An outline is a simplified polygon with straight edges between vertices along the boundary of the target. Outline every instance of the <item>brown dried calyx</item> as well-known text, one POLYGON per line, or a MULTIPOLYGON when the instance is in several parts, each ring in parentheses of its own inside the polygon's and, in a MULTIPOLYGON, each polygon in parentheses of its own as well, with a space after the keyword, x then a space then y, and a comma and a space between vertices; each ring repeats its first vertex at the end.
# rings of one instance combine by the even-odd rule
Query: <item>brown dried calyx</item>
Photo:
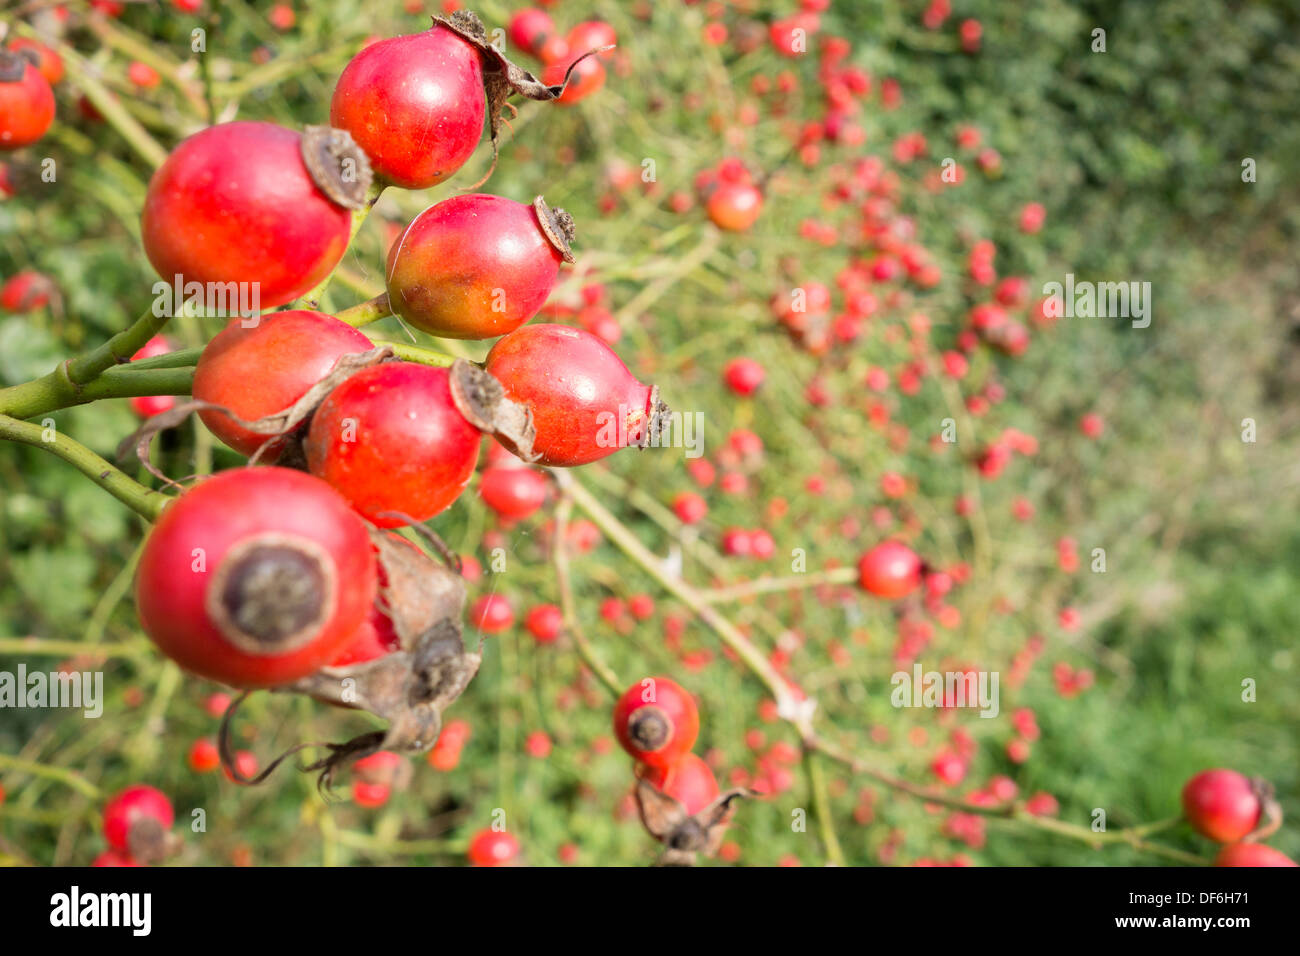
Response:
POLYGON ((502 113, 511 95, 518 94, 536 101, 554 101, 562 95, 576 66, 588 57, 613 49, 613 45, 598 47, 579 56, 568 67, 563 82, 557 85, 547 85, 527 71, 512 62, 488 40, 486 30, 481 20, 472 11, 460 10, 449 16, 433 16, 433 22, 454 32, 479 50, 482 56, 484 86, 486 95, 493 155, 492 165, 481 181, 470 188, 478 188, 491 174, 497 162, 499 129, 503 122, 502 113))
POLYGON ((507 398, 500 382, 485 370, 463 359, 457 359, 451 367, 449 384, 453 402, 467 421, 481 431, 492 435, 509 450, 525 461, 536 461, 540 456, 532 450, 536 434, 531 409, 507 398))
POLYGON ((207 598, 207 613, 228 640, 249 654, 264 656, 286 654, 316 637, 335 603, 337 583, 334 565, 319 544, 304 538, 276 533, 256 536, 238 543, 223 559, 217 568, 207 598))
POLYGON ((548 205, 542 196, 538 194, 533 204, 542 230, 548 241, 560 254, 564 261, 571 264, 576 261, 571 246, 576 237, 576 227, 572 217, 565 209, 557 207, 553 209, 548 205))
POLYGON ((338 205, 355 211, 365 208, 368 203, 367 195, 373 180, 373 173, 368 157, 347 131, 326 126, 306 126, 301 134, 300 147, 302 158, 312 179, 325 194, 338 205))
POLYGON ((0 82, 7 83, 18 82, 22 80, 29 65, 34 65, 33 60, 19 52, 6 49, 0 49, 0 82))
POLYGON ((337 770, 377 751, 422 752, 432 747, 441 732, 441 713, 460 696, 477 672, 482 656, 464 649, 460 624, 465 602, 465 588, 459 573, 390 534, 376 529, 370 533, 387 581, 379 597, 381 609, 389 616, 398 635, 401 649, 363 664, 323 668, 314 674, 277 690, 303 694, 336 706, 371 712, 389 723, 387 730, 365 733, 343 743, 302 743, 281 754, 254 778, 242 777, 234 767, 229 725, 234 711, 247 695, 236 699, 223 720, 218 744, 223 762, 237 783, 253 784, 265 780, 285 759, 308 747, 325 747, 330 753, 302 769, 320 772, 319 785, 328 789, 337 770))
POLYGON ((638 779, 636 790, 637 805, 643 824, 649 833, 666 847, 655 864, 661 866, 692 866, 699 852, 711 857, 717 853, 728 825, 735 812, 735 800, 756 795, 755 791, 739 788, 728 790, 695 815, 688 815, 685 806, 679 801, 662 793, 644 779, 638 779))
POLYGON ((1251 788, 1261 805, 1260 819, 1256 829, 1242 838, 1242 842, 1259 842, 1265 840, 1279 829, 1283 821, 1282 807, 1276 797, 1275 788, 1271 782, 1261 777, 1255 777, 1250 780, 1251 788))

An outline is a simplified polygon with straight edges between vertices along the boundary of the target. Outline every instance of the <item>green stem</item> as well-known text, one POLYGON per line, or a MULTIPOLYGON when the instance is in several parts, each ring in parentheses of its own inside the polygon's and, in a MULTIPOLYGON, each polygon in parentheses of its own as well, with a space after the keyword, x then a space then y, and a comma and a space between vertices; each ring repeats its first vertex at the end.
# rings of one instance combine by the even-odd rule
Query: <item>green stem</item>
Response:
POLYGON ((449 367, 456 361, 455 357, 418 346, 388 340, 372 339, 375 346, 386 346, 392 349, 395 355, 402 360, 438 367, 449 367))
POLYGON ((555 567, 558 587, 560 592, 562 613, 565 627, 587 666, 616 698, 623 693, 624 687, 610 667, 598 658, 578 622, 569 571, 566 531, 573 504, 571 496, 564 494, 556 511, 552 548, 552 561, 555 567))
POLYGON ((834 866, 845 866, 845 859, 835 831, 830 811, 830 803, 823 768, 821 764, 822 757, 811 749, 805 747, 803 755, 805 766, 809 777, 813 808, 817 819, 820 833, 828 861, 834 866))
POLYGON ((335 313, 336 318, 354 327, 359 328, 393 315, 387 293, 383 293, 366 301, 335 313))
POLYGON ((15 757, 0 753, 0 768, 6 768, 13 772, 54 780, 64 784, 93 800, 99 800, 101 795, 98 788, 73 771, 15 757))
POLYGON ((98 485, 146 519, 154 521, 171 498, 140 484, 88 448, 54 429, 16 419, 6 415, 0 415, 0 437, 47 450, 70 463, 98 485))

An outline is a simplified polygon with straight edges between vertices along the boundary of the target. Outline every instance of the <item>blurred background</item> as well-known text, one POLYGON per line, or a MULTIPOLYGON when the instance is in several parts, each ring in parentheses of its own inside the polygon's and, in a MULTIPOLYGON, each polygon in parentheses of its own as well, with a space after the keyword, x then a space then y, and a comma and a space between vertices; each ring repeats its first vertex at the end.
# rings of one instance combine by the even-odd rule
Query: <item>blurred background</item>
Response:
MULTIPOLYGON (((1000 3, 995 0, 807 3, 562 0, 545 7, 561 30, 599 18, 619 35, 603 89, 573 106, 522 102, 485 191, 527 202, 540 192, 578 221, 578 256, 544 318, 601 330, 639 379, 656 382, 673 409, 700 414, 712 479, 680 449, 627 450, 572 475, 645 544, 702 589, 789 575, 798 548, 818 586, 726 597, 718 606, 817 705, 823 731, 883 773, 966 797, 1005 777, 1041 811, 1085 827, 1102 807, 1112 828, 1174 817, 1185 778, 1212 765, 1270 778, 1290 815, 1297 815, 1300 442, 1297 363, 1300 124, 1294 118, 1300 12, 1293 3, 1000 3), (903 536, 956 586, 902 615, 834 573, 886 536, 903 536), (1000 717, 890 706, 890 674, 918 659, 927 669, 994 669, 1002 675, 1000 717), (1066 278, 1151 283, 1151 322, 1042 316, 1043 285, 1066 278), (697 177, 732 157, 763 183, 764 211, 747 233, 712 226, 696 194, 697 177), (818 282, 832 292, 826 330, 794 336, 776 306, 818 282), (966 340, 973 307, 997 300, 1028 337, 1019 346, 966 340), (764 386, 746 399, 727 389, 722 368, 739 355, 764 366, 764 386), (770 534, 771 555, 727 556, 729 528, 770 534), (685 527, 672 507, 684 491, 704 497, 708 516, 685 527), (900 268, 900 244, 921 248, 934 273, 900 268), (978 467, 989 446, 1017 446, 1004 469, 978 467), (962 779, 936 779, 935 761, 959 753, 962 779), (807 51, 785 55, 793 28, 806 30, 807 51), (936 439, 950 416, 962 437, 951 447, 936 439), (997 251, 989 274, 975 248, 987 239, 997 251), (942 353, 965 356, 964 376, 950 375, 942 353), (844 272, 871 272, 865 289, 846 282, 844 272)), ((632 768, 610 733, 611 697, 583 666, 569 639, 543 645, 523 625, 530 608, 559 600, 547 546, 555 507, 510 525, 470 492, 431 525, 482 570, 469 595, 505 594, 515 623, 485 638, 483 670, 446 717, 464 722, 464 744, 411 758, 412 781, 380 807, 358 806, 344 779, 328 802, 291 766, 251 789, 189 765, 191 747, 216 733, 220 687, 179 673, 139 631, 130 590, 142 522, 50 454, 0 446, 0 667, 103 669, 105 715, 0 709, 0 860, 85 865, 103 850, 97 815, 106 796, 135 781, 173 797, 189 864, 455 864, 500 808, 529 865, 645 865, 655 854, 631 803, 632 768), (184 827, 194 807, 207 809, 206 833, 184 827)), ((140 247, 138 217, 151 166, 82 95, 107 92, 163 150, 204 125, 209 100, 221 117, 322 124, 337 73, 368 38, 420 31, 443 6, 382 0, 279 4, 208 0, 199 14, 152 1, 99 12, 70 1, 62 41, 72 50, 51 135, 25 154, 2 155, 12 187, 0 206, 0 282, 28 269, 51 277, 59 295, 39 309, 0 312, 0 386, 24 382, 124 327, 149 303, 154 274, 140 247), (31 164, 55 158, 57 181, 30 180, 31 164), (190 52, 194 27, 206 29, 206 54, 190 52)), ((669 674, 699 697, 703 754, 723 785, 755 785, 765 796, 740 808, 720 863, 821 865, 829 858, 825 833, 791 831, 791 810, 811 806, 797 735, 774 715, 766 688, 724 652, 713 633, 577 509, 571 569, 581 624, 596 653, 624 683, 669 674)), ((829 817, 850 864, 1121 865, 1169 862, 1119 845, 1101 849, 1009 819, 976 824, 827 763, 829 817)), ((487 144, 449 184, 423 193, 387 191, 346 257, 327 300, 337 310, 382 291, 382 257, 405 221, 479 179, 492 160, 487 144)), ((261 763, 300 740, 342 740, 375 725, 317 704, 263 693, 244 706, 236 733, 261 763)), ((165 434, 154 462, 175 478, 241 464, 195 421, 165 434)), ((126 399, 56 413, 58 427, 108 457, 138 422, 126 399)), ((1160 835, 1164 845, 1208 859, 1214 848, 1181 825, 1160 835)), ((168 330, 179 346, 201 346, 221 323, 191 319, 168 330)), ((504 27, 521 4, 477 3, 487 27, 504 27)), ((6 0, 12 38, 39 6, 6 0)), ((1296 858, 1300 829, 1290 823, 1269 843, 1296 858)), ((368 332, 405 335, 391 318, 368 332)), ((457 346, 480 359, 490 342, 457 346)))

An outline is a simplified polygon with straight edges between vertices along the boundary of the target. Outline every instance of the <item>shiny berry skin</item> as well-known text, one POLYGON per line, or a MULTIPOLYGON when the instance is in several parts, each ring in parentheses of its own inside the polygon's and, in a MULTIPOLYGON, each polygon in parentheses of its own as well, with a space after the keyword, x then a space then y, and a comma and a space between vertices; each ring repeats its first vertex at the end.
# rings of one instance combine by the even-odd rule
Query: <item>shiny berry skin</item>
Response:
POLYGON ((613 714, 613 726, 616 737, 627 752, 647 766, 663 769, 671 767, 690 751, 698 737, 699 723, 698 710, 694 700, 680 685, 664 676, 646 679, 631 686, 616 703, 613 714))
POLYGON ((170 284, 178 274, 187 282, 257 283, 260 309, 269 309, 289 302, 315 287, 338 263, 348 245, 351 225, 351 212, 329 199, 313 181, 302 158, 299 133, 270 123, 239 121, 208 127, 182 141, 152 176, 141 219, 142 240, 147 256, 162 280, 170 284))
POLYGON ((499 633, 509 628, 514 622, 514 611, 510 601, 503 594, 496 593, 481 596, 471 608, 469 614, 469 622, 475 627, 487 633, 499 633))
POLYGON ((558 606, 550 604, 543 604, 535 607, 529 612, 525 620, 526 627, 539 644, 549 644, 555 642, 561 634, 563 626, 563 612, 558 606))
POLYGON ((364 620, 376 595, 377 569, 366 527, 343 499, 325 483, 301 472, 276 467, 228 469, 190 488, 164 510, 145 543, 137 572, 136 601, 142 626, 162 652, 193 673, 234 686, 265 687, 287 683, 315 672, 338 654, 364 620))
POLYGON ((1223 846, 1212 864, 1216 867, 1295 867, 1300 865, 1276 849, 1257 843, 1234 843, 1223 846))
POLYGON ((386 804, 391 796, 391 786, 358 780, 352 783, 352 795, 353 801, 357 806, 368 809, 376 809, 386 804))
MULTIPOLYGON (((617 45, 617 34, 613 27, 604 21, 593 20, 579 23, 570 30, 566 38, 570 50, 575 57, 602 46, 617 45)), ((613 57, 615 51, 608 50, 596 55, 593 59, 608 59, 613 57)))
POLYGON ((762 384, 765 378, 765 371, 762 365, 753 359, 743 357, 730 360, 724 368, 723 377, 725 384, 736 394, 743 397, 752 395, 762 384))
POLYGON ((708 514, 708 507, 703 497, 693 492, 681 492, 674 498, 672 506, 675 514, 684 524, 695 524, 702 520, 708 514))
MULTIPOLYGON (((169 410, 175 406, 176 397, 172 395, 163 395, 159 396, 139 396, 128 399, 133 411, 142 418, 147 418, 169 410)), ((170 342, 163 335, 157 335, 152 338, 132 356, 132 361, 162 356, 174 350, 170 342)))
POLYGON ((389 250, 386 275, 387 289, 392 310, 415 327, 435 335, 463 339, 491 338, 511 332, 536 315, 554 287, 563 257, 545 236, 535 207, 494 195, 474 194, 453 197, 429 208, 415 218, 389 250))
POLYGON ((49 303, 54 289, 53 282, 47 276, 32 270, 24 270, 8 278, 0 288, 0 307, 8 311, 21 313, 38 310, 49 303))
POLYGON ((439 23, 426 32, 382 40, 363 49, 345 67, 334 90, 330 107, 330 125, 347 131, 368 156, 376 177, 404 189, 424 189, 439 183, 459 170, 473 153, 482 136, 486 110, 481 55, 473 45, 439 23))
POLYGON ((900 542, 885 541, 868 551, 859 561, 859 585, 876 596, 892 600, 906 596, 916 589, 921 583, 923 569, 921 560, 914 551, 900 542))
POLYGON ((486 867, 507 865, 518 856, 521 848, 518 840, 507 831, 481 830, 471 839, 467 853, 469 861, 476 866, 486 867))
MULTIPOLYGON (((371 605, 368 615, 351 639, 330 662, 330 667, 345 667, 349 665, 365 663, 382 657, 400 648, 400 638, 390 617, 380 606, 382 602, 378 600, 371 605)), ((377 580, 380 591, 387 586, 387 575, 381 562, 377 562, 377 580)), ((389 532, 390 539, 421 554, 412 543, 396 534, 389 532)))
POLYGON ((485 503, 503 519, 520 520, 533 514, 543 505, 546 499, 548 484, 544 474, 534 469, 498 466, 485 469, 480 476, 479 492, 485 503))
MULTIPOLYGON (((254 327, 246 328, 242 318, 235 318, 207 344, 197 362, 192 392, 194 398, 227 407, 235 415, 250 422, 289 408, 330 371, 341 356, 370 350, 374 346, 364 334, 330 315, 306 310, 292 310, 261 315, 254 327)), ((199 415, 210 431, 226 445, 248 456, 273 437, 257 433, 240 426, 222 412, 204 409, 199 415)), ((272 463, 278 456, 283 441, 274 439, 260 460, 272 463)))
POLYGON ((1257 828, 1262 810, 1261 802, 1250 780, 1236 771, 1224 769, 1210 769, 1197 774, 1188 781, 1182 792, 1182 802, 1184 813, 1192 827, 1204 836, 1221 843, 1229 843, 1239 840, 1257 828))
POLYGON ((218 748, 215 742, 210 738, 205 737, 195 741, 190 748, 187 755, 187 762, 190 768, 197 773, 206 773, 216 770, 220 765, 220 757, 218 748))
POLYGON ((464 490, 473 476, 481 439, 480 432, 463 417, 453 402, 447 369, 405 362, 388 362, 359 371, 332 391, 315 412, 304 447, 309 470, 335 487, 364 517, 381 527, 396 527, 410 520, 421 522, 445 510, 464 490))
POLYGON ((16 76, 13 80, 0 79, 0 150, 13 150, 36 143, 45 135, 53 121, 55 113, 55 99, 49 82, 36 65, 22 55, 8 51, 0 51, 0 74, 16 76))
POLYGON ((608 456, 622 447, 640 440, 647 423, 654 412, 652 387, 638 382, 608 345, 590 332, 554 324, 532 324, 521 328, 497 341, 486 358, 486 368, 502 385, 507 397, 532 409, 536 434, 532 449, 541 456, 537 464, 564 467, 585 464, 608 456))
POLYGON ((748 230, 757 220, 762 210, 763 196, 757 187, 747 183, 722 183, 712 193, 707 200, 706 211, 710 219, 718 228, 728 231, 742 232, 748 230))
POLYGON ((149 858, 154 850, 159 848, 166 833, 174 824, 174 812, 170 799, 158 789, 145 785, 133 785, 121 791, 109 800, 103 810, 103 834, 110 848, 136 859, 149 858))
POLYGON ((538 56, 546 40, 555 34, 555 25, 549 14, 537 8, 526 8, 513 14, 508 24, 507 35, 511 44, 531 55, 538 56))
POLYGON ((55 50, 37 41, 23 37, 16 37, 9 42, 9 49, 16 52, 30 51, 36 58, 36 68, 52 87, 56 85, 62 80, 65 70, 62 59, 55 50))
POLYGON ((697 814, 716 799, 720 792, 715 776, 705 761, 695 754, 687 753, 675 764, 670 767, 651 767, 646 771, 644 779, 662 793, 682 803, 689 815, 697 814))

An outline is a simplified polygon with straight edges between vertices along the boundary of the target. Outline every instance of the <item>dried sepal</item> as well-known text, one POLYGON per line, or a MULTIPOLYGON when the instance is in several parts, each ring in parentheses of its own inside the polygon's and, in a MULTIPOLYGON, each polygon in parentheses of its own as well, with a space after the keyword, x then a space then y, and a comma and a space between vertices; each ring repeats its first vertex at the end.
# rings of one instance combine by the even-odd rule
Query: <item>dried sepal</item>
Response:
POLYGON ((535 199, 533 205, 543 232, 548 241, 567 263, 573 264, 576 260, 571 248, 576 235, 576 230, 573 218, 565 209, 557 207, 552 209, 539 194, 535 199))
POLYGON ((576 58, 569 66, 562 82, 558 85, 544 83, 528 71, 513 63, 489 41, 486 30, 481 20, 470 10, 458 10, 450 16, 433 16, 433 22, 450 30, 477 48, 482 56, 483 79, 486 96, 493 156, 492 163, 484 177, 470 189, 478 188, 491 176, 497 162, 499 131, 503 122, 502 113, 511 95, 518 94, 535 101, 554 101, 562 95, 576 66, 588 57, 613 49, 614 45, 598 47, 576 58))
POLYGON ((536 461, 540 456, 533 451, 535 431, 531 409, 508 399, 499 381, 484 369, 459 358, 450 368, 450 387, 453 403, 470 424, 494 437, 504 446, 525 461, 536 461))
POLYGON ((341 207, 355 211, 367 207, 367 194, 374 178, 369 159, 347 131, 322 125, 305 127, 301 136, 300 149, 304 163, 313 181, 329 198, 341 207))
POLYGON ((692 866, 697 853, 714 856, 721 845, 726 829, 735 811, 735 800, 756 795, 751 789, 737 788, 727 791, 695 815, 688 815, 682 802, 663 793, 643 778, 637 781, 636 798, 640 817, 647 831, 666 847, 656 865, 673 866, 692 866))

